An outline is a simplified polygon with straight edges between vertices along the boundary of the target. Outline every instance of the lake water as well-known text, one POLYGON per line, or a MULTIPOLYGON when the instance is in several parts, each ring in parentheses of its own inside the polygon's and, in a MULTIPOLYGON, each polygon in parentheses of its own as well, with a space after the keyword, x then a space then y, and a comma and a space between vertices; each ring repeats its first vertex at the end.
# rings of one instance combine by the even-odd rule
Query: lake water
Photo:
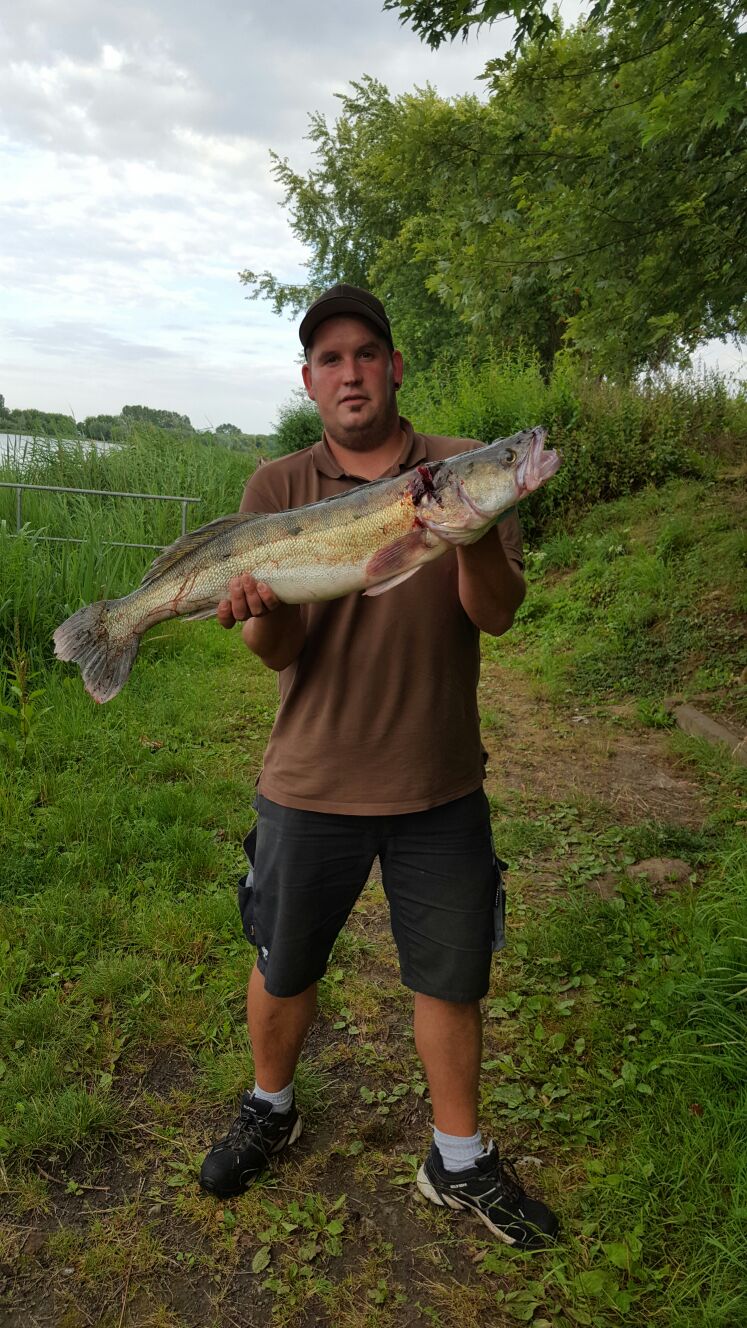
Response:
POLYGON ((0 466, 9 463, 21 473, 33 457, 37 459, 47 454, 51 455, 61 447, 74 449, 82 446, 84 452, 106 452, 119 445, 97 440, 81 439, 60 439, 0 432, 0 466))

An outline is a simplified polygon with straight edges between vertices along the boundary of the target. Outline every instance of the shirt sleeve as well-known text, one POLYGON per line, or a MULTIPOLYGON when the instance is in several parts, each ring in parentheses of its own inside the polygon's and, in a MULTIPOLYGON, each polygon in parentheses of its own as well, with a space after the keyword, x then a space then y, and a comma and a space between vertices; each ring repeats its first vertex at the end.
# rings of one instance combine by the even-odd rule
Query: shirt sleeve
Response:
POLYGON ((519 571, 524 572, 523 541, 521 526, 516 509, 498 525, 499 535, 507 558, 519 571))
POLYGON ((245 487, 239 510, 243 513, 272 513, 281 511, 286 509, 288 505, 280 488, 273 480, 271 466, 259 466, 248 479, 245 487))

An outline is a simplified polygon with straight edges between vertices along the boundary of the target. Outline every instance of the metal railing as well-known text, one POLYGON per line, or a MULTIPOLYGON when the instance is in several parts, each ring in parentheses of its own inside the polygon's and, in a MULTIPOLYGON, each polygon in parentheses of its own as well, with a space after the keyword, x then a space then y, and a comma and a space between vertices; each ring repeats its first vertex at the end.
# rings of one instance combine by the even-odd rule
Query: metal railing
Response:
MULTIPOLYGON (((172 495, 166 495, 106 490, 72 488, 61 486, 27 484, 14 481, 0 482, 0 488, 12 489, 16 491, 16 534, 20 534, 23 528, 22 513, 22 493, 29 490, 54 493, 62 493, 79 495, 175 502, 181 503, 181 535, 187 534, 187 517, 188 505, 202 502, 200 498, 172 495)), ((104 541, 105 547, 120 547, 162 550, 169 546, 149 544, 140 544, 117 541, 104 541)), ((39 537, 55 542, 69 542, 81 544, 86 540, 70 537, 57 537, 44 534, 39 537)))

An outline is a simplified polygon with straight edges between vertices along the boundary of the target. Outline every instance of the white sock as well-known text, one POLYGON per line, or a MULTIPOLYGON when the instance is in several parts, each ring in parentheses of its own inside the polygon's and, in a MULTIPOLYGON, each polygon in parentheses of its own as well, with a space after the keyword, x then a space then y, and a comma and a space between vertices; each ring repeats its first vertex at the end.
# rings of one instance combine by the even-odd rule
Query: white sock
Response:
POLYGON ((290 1108, 293 1102, 294 1085, 292 1080, 291 1083, 283 1089, 278 1092, 268 1092, 264 1090, 255 1082, 252 1095, 262 1101, 271 1102, 273 1111, 286 1113, 290 1108))
POLYGON ((479 1129, 474 1135, 468 1137, 446 1134, 434 1127, 434 1140, 441 1156, 446 1170, 452 1172, 462 1172, 473 1166, 477 1157, 484 1152, 481 1133, 479 1129))

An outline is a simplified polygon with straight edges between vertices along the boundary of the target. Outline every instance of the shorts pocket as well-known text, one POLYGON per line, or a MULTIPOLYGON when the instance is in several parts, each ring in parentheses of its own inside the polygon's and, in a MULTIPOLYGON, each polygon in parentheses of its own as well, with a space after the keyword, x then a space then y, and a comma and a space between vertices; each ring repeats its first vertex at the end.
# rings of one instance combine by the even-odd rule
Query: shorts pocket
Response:
POLYGON ((506 895, 504 874, 508 869, 508 864, 500 859, 494 853, 493 860, 495 887, 493 907, 492 943, 492 953, 500 951, 505 947, 506 942, 505 929, 506 907, 506 895))
POLYGON ((244 849, 247 857, 248 869, 246 875, 239 878, 237 891, 238 905, 245 937, 253 945, 257 945, 256 935, 254 923, 254 861, 256 850, 257 832, 256 827, 244 838, 244 849))

